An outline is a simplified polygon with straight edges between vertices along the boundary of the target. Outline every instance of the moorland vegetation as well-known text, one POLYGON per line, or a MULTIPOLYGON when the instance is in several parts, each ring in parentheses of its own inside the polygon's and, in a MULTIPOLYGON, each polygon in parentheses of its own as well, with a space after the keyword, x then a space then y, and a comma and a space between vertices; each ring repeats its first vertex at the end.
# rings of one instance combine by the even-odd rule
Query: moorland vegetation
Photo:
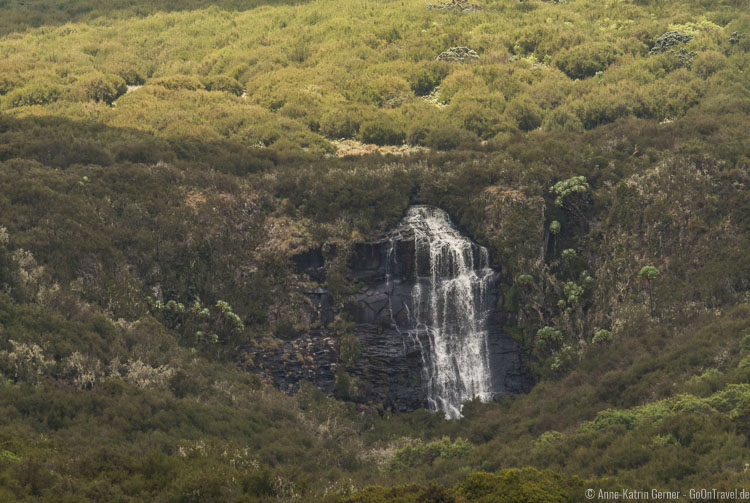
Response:
POLYGON ((0 499, 4 501, 502 501, 580 501, 584 487, 746 488, 750 481, 750 164, 747 133, 750 129, 750 16, 747 1, 483 1, 474 9, 429 9, 420 1, 286 2, 155 2, 0 2, 0 386, 0 499), (341 305, 357 286, 345 273, 347 247, 391 226, 412 203, 439 205, 471 237, 487 247, 502 274, 506 331, 520 342, 538 382, 530 393, 489 404, 467 403, 461 420, 451 422, 422 410, 405 414, 330 398, 310 385, 288 397, 244 369, 249 349, 309 328, 299 318, 304 301, 291 255, 328 243, 339 251, 328 259, 327 286, 341 305), (408 157, 336 158, 334 142, 343 139, 429 147, 408 157), (469 47, 479 56, 463 63, 436 59, 450 47, 469 47))

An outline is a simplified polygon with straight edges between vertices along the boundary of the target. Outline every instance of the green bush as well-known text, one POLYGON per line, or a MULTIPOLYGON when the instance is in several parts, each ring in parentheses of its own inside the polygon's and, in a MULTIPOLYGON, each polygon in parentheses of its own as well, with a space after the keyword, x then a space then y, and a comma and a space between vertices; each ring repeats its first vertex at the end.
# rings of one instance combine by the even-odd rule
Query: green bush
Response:
POLYGON ((17 87, 21 84, 21 79, 16 76, 7 75, 0 75, 0 96, 5 95, 13 89, 17 87))
POLYGON ((650 54, 660 54, 669 51, 673 46, 686 43, 693 39, 693 35, 687 33, 683 33, 672 30, 664 33, 658 37, 650 51, 650 54))
POLYGON ((547 326, 537 330, 535 344, 540 349, 549 351, 559 347, 563 340, 563 335, 561 331, 549 326, 547 326))
POLYGON ((423 145, 436 150, 451 150, 463 146, 469 146, 473 143, 478 142, 478 136, 461 128, 445 124, 447 125, 439 125, 432 128, 427 132, 422 143, 423 145))
POLYGON ((541 125, 543 117, 543 112, 541 108, 526 95, 519 95, 512 99, 508 104, 505 113, 516 122, 519 129, 523 131, 530 131, 536 129, 541 125))
MULTIPOLYGON (((549 190, 555 195, 555 205, 559 207, 563 207, 567 199, 572 199, 584 197, 590 191, 590 187, 585 176, 578 175, 567 179, 556 182, 549 190)), ((571 250, 574 256, 576 251, 571 250)))
POLYGON ((411 73, 408 80, 411 90, 418 96, 425 96, 429 94, 436 88, 449 73, 449 67, 446 63, 436 61, 422 64, 416 67, 411 73))
POLYGON ((8 248, 9 236, 5 227, 0 226, 0 291, 13 291, 15 288, 15 280, 17 276, 18 262, 13 259, 11 252, 8 248))
POLYGON ((502 109, 494 108, 485 103, 475 102, 468 101, 468 102, 463 101, 459 103, 452 103, 450 108, 452 113, 458 116, 464 130, 468 131, 485 140, 493 137, 500 133, 514 130, 516 125, 513 121, 509 121, 507 116, 503 115, 502 109))
POLYGON ((286 55, 289 60, 294 63, 301 64, 305 62, 312 54, 312 49, 308 40, 298 39, 286 48, 286 55))
POLYGON ((413 120, 409 126, 406 135, 406 142, 410 145, 424 145, 428 134, 432 128, 432 125, 421 121, 413 120))
POLYGON ((110 104, 127 91, 127 86, 125 82, 122 78, 115 75, 107 75, 96 72, 81 76, 76 83, 76 92, 82 99, 110 104))
POLYGON ((524 502, 547 503, 570 503, 582 501, 583 483, 576 478, 566 478, 549 470, 540 470, 529 468, 503 470, 497 474, 483 473, 476 473, 468 476, 466 480, 455 487, 456 493, 472 502, 491 503, 513 503, 524 502))
POLYGON ((5 96, 4 103, 6 107, 18 107, 36 105, 46 105, 55 102, 61 97, 62 93, 61 88, 57 86, 41 83, 29 84, 19 89, 18 88, 11 91, 5 96))
POLYGON ((361 354, 361 344, 359 338, 352 334, 345 334, 340 341, 339 354, 340 361, 347 365, 355 364, 361 354))
POLYGON ((203 79, 203 84, 208 91, 221 91, 230 93, 239 96, 244 92, 244 88, 236 79, 223 75, 212 75, 203 79))
POLYGON ((598 329, 595 333, 591 341, 596 344, 602 344, 610 342, 612 338, 612 335, 610 331, 605 329, 598 329))
POLYGON ((468 97, 487 96, 489 89, 484 78, 471 69, 459 69, 453 71, 442 81, 439 94, 441 99, 445 102, 451 102, 455 97, 462 96, 468 97))
POLYGON ((563 109, 558 108, 549 112, 545 118, 542 126, 544 130, 548 131, 571 132, 580 132, 584 130, 583 122, 574 114, 563 109))
POLYGON ((147 82, 150 85, 154 85, 163 87, 169 90, 188 90, 192 91, 204 89, 205 87, 203 83, 196 77, 188 75, 172 75, 170 76, 153 79, 147 82))
POLYGON ((360 395, 360 386, 361 384, 358 378, 351 375, 341 366, 336 370, 333 393, 336 398, 349 401, 358 399, 360 395))
POLYGON ((692 68, 699 76, 705 79, 726 67, 727 61, 725 56, 717 51, 712 50, 708 51, 702 52, 693 60, 692 68))
POLYGON ((618 57, 618 50, 608 44, 594 43, 588 43, 563 51, 557 55, 554 61, 556 66, 572 79, 582 79, 593 76, 598 72, 606 70, 618 57))
POLYGON ((395 115, 383 112, 378 112, 374 117, 366 119, 360 125, 358 136, 360 140, 366 143, 373 143, 377 145, 399 145, 405 142, 406 134, 406 129, 404 123, 395 115))
POLYGON ((323 115, 320 122, 320 131, 327 137, 332 139, 347 138, 353 138, 358 134, 363 118, 363 108, 359 107, 347 107, 340 109, 335 109, 323 115))
POLYGON ((597 86, 593 91, 578 99, 574 100, 567 104, 566 108, 574 112, 584 127, 590 129, 633 115, 646 118, 654 118, 658 113, 650 102, 648 96, 643 95, 649 91, 656 95, 653 100, 663 99, 663 91, 652 91, 651 88, 642 89, 637 86, 597 86))
POLYGON ((685 382, 682 387, 682 391, 700 397, 707 397, 715 393, 725 386, 724 375, 717 369, 710 369, 700 375, 697 375, 692 377, 685 382))
POLYGON ((466 458, 472 453, 474 446, 466 440, 461 438, 457 438, 451 442, 449 437, 445 436, 440 439, 432 442, 425 443, 421 441, 417 441, 398 450, 390 462, 389 469, 392 471, 400 471, 409 468, 433 464, 438 459, 466 458))
POLYGON ((108 66, 104 69, 106 73, 110 73, 118 76, 124 80, 127 85, 131 86, 144 85, 145 79, 137 65, 123 62, 118 62, 108 66))
POLYGON ((392 487, 370 486, 343 500, 346 503, 459 503, 454 496, 442 486, 433 485, 426 487, 411 484, 392 487))

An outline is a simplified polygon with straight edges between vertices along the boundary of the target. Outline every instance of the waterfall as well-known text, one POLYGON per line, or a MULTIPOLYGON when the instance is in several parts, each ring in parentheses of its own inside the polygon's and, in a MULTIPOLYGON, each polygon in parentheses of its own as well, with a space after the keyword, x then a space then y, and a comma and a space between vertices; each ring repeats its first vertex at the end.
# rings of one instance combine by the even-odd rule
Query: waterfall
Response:
MULTIPOLYGON (((411 306, 406 306, 408 323, 391 318, 394 327, 413 344, 422 348, 423 376, 426 386, 428 407, 433 411, 442 410, 449 419, 460 419, 462 403, 476 397, 483 401, 492 400, 492 379, 489 361, 487 319, 492 307, 486 295, 496 273, 489 267, 488 251, 460 234, 443 210, 426 206, 413 206, 408 211, 400 227, 413 235, 414 249, 414 282, 411 294, 411 306), (424 345, 429 346, 425 354, 424 345)), ((390 268, 394 259, 393 240, 387 258, 387 282, 390 281, 390 268)))

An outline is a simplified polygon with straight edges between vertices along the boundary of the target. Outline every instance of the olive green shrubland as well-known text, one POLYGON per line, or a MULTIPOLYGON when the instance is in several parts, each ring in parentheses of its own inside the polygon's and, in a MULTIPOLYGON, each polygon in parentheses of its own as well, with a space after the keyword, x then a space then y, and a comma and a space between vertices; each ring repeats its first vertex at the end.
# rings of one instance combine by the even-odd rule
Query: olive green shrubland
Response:
POLYGON ((584 488, 661 487, 747 487, 750 356, 750 161, 747 142, 750 118, 747 2, 520 2, 487 1, 470 8, 426 8, 423 2, 198 2, 106 2, 37 2, 38 9, 12 0, 0 3, 0 417, 0 501, 581 501, 584 488), (501 271, 505 330, 519 342, 538 383, 529 393, 488 404, 468 401, 458 422, 422 410, 397 414, 378 404, 353 405, 360 383, 343 369, 362 356, 362 347, 342 309, 358 286, 347 274, 347 251, 397 222, 411 203, 444 207, 462 231, 489 248, 494 267, 501 271), (334 339, 340 355, 334 398, 306 384, 290 397, 245 370, 253 348, 276 346, 312 328, 334 339), (306 317, 308 279, 296 273, 290 256, 320 247, 337 319, 327 328, 306 317), (410 143, 431 147, 407 157, 330 158, 341 137, 382 144, 410 143), (470 47, 479 56, 463 63, 436 59, 441 52, 454 47, 470 47))

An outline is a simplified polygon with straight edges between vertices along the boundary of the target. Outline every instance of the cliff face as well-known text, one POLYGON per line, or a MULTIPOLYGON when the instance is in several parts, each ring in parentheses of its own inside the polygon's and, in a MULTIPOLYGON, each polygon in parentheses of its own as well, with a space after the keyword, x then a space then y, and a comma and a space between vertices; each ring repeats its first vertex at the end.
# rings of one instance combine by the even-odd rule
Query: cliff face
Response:
MULTIPOLYGON (((344 390, 344 395, 355 401, 377 403, 402 411, 423 407, 445 410, 449 417, 457 417, 459 407, 454 414, 449 413, 445 400, 456 402, 476 394, 485 400, 527 391, 533 383, 530 376, 524 369, 518 344, 502 332, 500 275, 489 268, 485 250, 462 236, 450 226, 451 237, 462 246, 445 251, 445 236, 437 238, 440 244, 429 246, 430 229, 421 223, 421 215, 413 215, 394 229, 371 242, 355 245, 350 258, 350 279, 363 286, 344 309, 354 322, 353 332, 360 345, 359 357, 341 368, 338 339, 329 335, 328 327, 334 318, 331 299, 327 291, 319 286, 306 291, 313 314, 322 328, 306 332, 285 342, 277 349, 257 351, 250 364, 271 379, 279 388, 291 391, 297 388, 301 379, 307 379, 328 393, 340 393, 342 370, 349 376, 351 390, 344 390), (461 330, 461 320, 468 316, 479 319, 473 325, 480 344, 467 349, 461 340, 467 337, 461 330), (451 271, 467 274, 478 284, 454 299, 446 292, 456 283, 461 283, 466 278, 451 276, 451 271), (475 367, 482 367, 476 384, 464 375, 475 371, 475 367), (445 386, 459 389, 450 399, 445 397, 445 386), (460 363, 467 351, 480 360, 460 363), (439 316, 429 313, 430 308, 441 312, 439 316), (445 339, 445 334, 453 334, 453 340, 445 339), (438 284, 441 275, 445 277, 445 282, 438 284), (434 300, 430 295, 443 297, 434 300)), ((294 257, 297 268, 315 281, 323 281, 323 255, 314 250, 294 257)), ((439 210, 427 209, 438 216, 445 215, 439 210)))

